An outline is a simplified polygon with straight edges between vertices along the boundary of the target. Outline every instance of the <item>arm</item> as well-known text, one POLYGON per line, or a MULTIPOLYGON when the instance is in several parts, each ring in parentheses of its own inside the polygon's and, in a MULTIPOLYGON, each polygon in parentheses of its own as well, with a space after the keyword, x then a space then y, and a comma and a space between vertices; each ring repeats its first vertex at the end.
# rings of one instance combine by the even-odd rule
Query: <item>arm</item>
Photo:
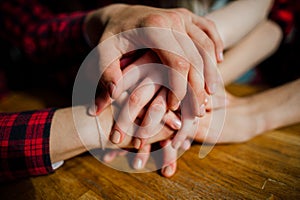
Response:
POLYGON ((22 177, 47 174, 52 172, 53 170, 51 166, 49 151, 49 138, 51 121, 55 110, 53 109, 48 109, 44 110, 16 113, 0 113, 0 159, 1 163, 0 168, 0 182, 7 180, 11 180, 22 177))
POLYGON ((226 6, 205 16, 213 21, 214 21, 220 34, 223 40, 224 48, 225 50, 233 45, 252 30, 256 26, 262 21, 267 18, 267 16, 270 11, 273 0, 241 0, 237 1, 233 1, 226 6))
POLYGON ((207 115, 203 119, 199 124, 199 128, 194 141, 201 142, 205 139, 205 135, 207 135, 206 142, 229 143, 238 143, 247 141, 267 131, 272 130, 300 122, 300 95, 298 91, 300 86, 300 79, 298 79, 278 87, 267 90, 251 96, 239 98, 227 94, 229 97, 229 104, 225 107, 213 110, 207 115), (226 108, 226 116, 223 129, 218 133, 214 133, 212 128, 210 128, 210 122, 213 111, 216 116, 219 112, 222 113, 226 108), (234 130, 241 130, 238 135, 234 130), (220 134, 218 140, 215 137, 220 134))
MULTIPOLYGON (((92 149, 100 148, 102 147, 100 141, 98 129, 95 117, 88 114, 86 106, 77 106, 77 107, 61 109, 57 110, 54 115, 50 133, 50 155, 52 163, 68 159, 92 149)), ((132 133, 126 134, 123 141, 117 145, 112 143, 108 140, 113 124, 113 117, 114 107, 108 106, 97 116, 104 133, 100 136, 104 139, 105 144, 105 148, 119 149, 120 148, 128 148, 132 147, 131 141, 132 139, 131 137, 132 133)), ((170 137, 173 132, 170 128, 164 127, 159 133, 149 139, 148 143, 150 144, 154 142, 162 140, 166 138, 170 137)))
MULTIPOLYGON (((31 176, 45 175, 54 171, 51 164, 68 159, 92 149, 101 147, 96 122, 94 117, 87 114, 87 106, 78 106, 73 108, 56 109, 49 109, 37 111, 31 111, 16 113, 0 113, 0 159, 1 163, 0 168, 0 182, 31 176), (76 126, 74 121, 76 115, 76 126)), ((104 131, 103 137, 107 140, 113 122, 112 111, 109 106, 99 116, 100 124, 104 131)), ((149 139, 149 142, 155 142, 171 137, 172 131, 166 127, 161 130, 161 133, 149 139)), ((126 136, 123 142, 117 146, 107 142, 105 148, 127 148, 131 147, 131 137, 126 136)))
POLYGON ((35 0, 29 1, 14 0, 10 1, 0 1, 0 24, 1 28, 0 33, 1 37, 19 48, 31 59, 40 61, 46 58, 51 59, 59 57, 82 55, 87 54, 90 50, 90 48, 85 41, 83 33, 83 24, 86 13, 84 12, 63 13, 57 14, 51 12, 48 7, 35 0))
POLYGON ((299 91, 300 85, 300 79, 296 80, 279 87, 271 89, 265 92, 260 93, 251 97, 250 98, 250 102, 254 102, 254 103, 249 110, 253 110, 253 114, 257 113, 257 119, 261 118, 263 123, 257 125, 257 130, 256 135, 266 131, 276 129, 281 127, 291 125, 300 122, 300 95, 299 91))
POLYGON ((220 72, 223 79, 224 84, 226 85, 236 80, 240 76, 248 70, 254 67, 266 58, 276 50, 281 41, 282 37, 282 31, 278 25, 271 21, 265 21, 261 23, 245 37, 234 46, 225 52, 225 60, 219 64, 220 72))

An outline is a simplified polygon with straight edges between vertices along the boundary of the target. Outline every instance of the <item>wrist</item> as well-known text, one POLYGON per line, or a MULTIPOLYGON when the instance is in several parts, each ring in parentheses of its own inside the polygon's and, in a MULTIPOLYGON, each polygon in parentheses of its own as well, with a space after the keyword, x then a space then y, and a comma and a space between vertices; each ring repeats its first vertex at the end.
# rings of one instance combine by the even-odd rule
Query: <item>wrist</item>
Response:
POLYGON ((262 106, 261 101, 258 101, 255 95, 254 96, 250 96, 245 98, 246 105, 245 107, 247 110, 247 115, 249 115, 251 120, 252 122, 253 120, 253 126, 254 130, 253 132, 254 136, 258 135, 268 130, 267 126, 268 116, 267 116, 265 111, 266 107, 262 106))
POLYGON ((83 29, 84 35, 89 46, 93 48, 94 47, 98 44, 105 28, 112 16, 114 14, 119 10, 127 6, 128 5, 122 4, 111 4, 113 5, 106 6, 102 8, 95 10, 89 12, 86 16, 84 22, 83 29))

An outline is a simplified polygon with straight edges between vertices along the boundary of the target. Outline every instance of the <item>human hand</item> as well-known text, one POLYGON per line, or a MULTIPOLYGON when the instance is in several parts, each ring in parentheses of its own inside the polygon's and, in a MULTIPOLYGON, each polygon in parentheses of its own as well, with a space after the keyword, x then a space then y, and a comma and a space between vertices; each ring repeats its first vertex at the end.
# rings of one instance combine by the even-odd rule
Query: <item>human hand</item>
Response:
MULTIPOLYGON (((237 143, 248 141, 261 133, 261 124, 258 124, 259 120, 254 120, 260 115, 255 110, 251 109, 249 102, 251 102, 251 97, 236 97, 227 92, 225 102, 223 98, 215 101, 217 103, 213 106, 210 101, 207 106, 207 114, 200 120, 198 120, 198 128, 196 133, 194 136, 188 135, 189 139, 185 141, 181 148, 187 150, 193 138, 195 142, 212 144, 237 143), (216 130, 214 126, 211 126, 213 115, 222 115, 225 109, 226 111, 226 117, 222 129, 216 130), (237 135, 236 130, 239 130, 237 135)), ((165 161, 161 171, 161 174, 166 177, 174 176, 177 165, 178 151, 172 148, 163 148, 163 158, 165 161)), ((144 165, 139 165, 143 167, 149 158, 150 153, 150 149, 147 147, 141 150, 142 154, 137 153, 132 165, 137 169, 135 163, 141 162, 144 165), (136 160, 142 160, 137 162, 136 160)), ((111 162, 118 154, 111 152, 108 154, 115 154, 108 159, 103 161, 107 162, 111 162)), ((167 139, 168 143, 170 143, 170 139, 167 139)))
POLYGON ((208 107, 207 114, 199 121, 199 125, 194 139, 197 142, 202 142, 215 144, 234 143, 239 143, 248 141, 256 136, 262 132, 262 125, 259 123, 264 121, 263 120, 259 120, 260 114, 258 110, 252 109, 251 102, 253 97, 237 97, 233 95, 226 91, 226 100, 221 100, 217 106, 213 108, 208 107), (222 128, 214 128, 218 126, 212 126, 211 124, 214 116, 224 115, 225 111, 226 113, 222 128))
MULTIPOLYGON (((123 138, 130 138, 134 136, 136 131, 142 126, 149 123, 149 125, 145 128, 153 134, 151 135, 147 134, 147 139, 153 137, 157 134, 164 134, 161 138, 165 138, 167 133, 162 133, 166 126, 174 130, 178 130, 181 126, 181 122, 175 113, 166 110, 165 97, 161 97, 160 101, 163 105, 158 105, 161 107, 164 105, 164 109, 153 109, 153 105, 157 105, 157 98, 166 93, 166 89, 160 86, 160 83, 164 73, 160 69, 152 71, 153 67, 149 66, 150 62, 154 62, 150 65, 155 65, 155 61, 159 62, 154 52, 148 50, 144 55, 129 65, 123 70, 124 82, 124 87, 128 90, 121 95, 110 104, 106 102, 101 102, 101 99, 96 98, 96 105, 90 106, 89 114, 93 116, 99 115, 96 111, 99 103, 106 104, 105 108, 109 105, 112 105, 114 109, 113 120, 108 120, 113 122, 110 127, 112 133, 109 137, 114 144, 119 144, 124 145, 123 138), (149 104, 150 106, 145 106, 157 92, 156 100, 154 100, 149 104), (136 99, 136 96, 140 96, 144 99, 136 99), (149 107, 152 112, 150 117, 149 107), (141 95, 137 95, 137 93, 141 93, 141 95), (160 92, 157 91, 160 87, 160 92), (141 89, 138 87, 144 87, 141 89)), ((108 109, 102 109, 100 114, 104 111, 108 109)), ((127 144, 128 140, 124 143, 127 144)), ((145 145, 148 142, 144 142, 145 145)))
POLYGON ((156 55, 153 51, 148 51, 141 57, 123 69, 124 87, 129 90, 129 96, 119 98, 115 100, 121 109, 117 116, 115 124, 112 130, 111 141, 116 144, 120 143, 125 135, 128 134, 127 131, 133 125, 138 117, 141 122, 137 127, 136 125, 137 130, 134 136, 133 144, 136 149, 141 149, 146 142, 147 144, 147 139, 158 132, 165 124, 178 131, 172 141, 172 146, 177 149, 179 148, 186 138, 188 133, 194 133, 196 129, 193 125, 195 116, 193 116, 191 107, 189 103, 188 95, 183 101, 181 109, 181 119, 174 113, 168 110, 166 104, 167 89, 160 85, 164 85, 163 78, 166 72, 166 68, 161 67, 160 62, 156 55), (123 99, 122 103, 118 103, 119 99, 123 99))
POLYGON ((100 62, 101 81, 104 86, 113 98, 117 98, 124 89, 123 85, 122 72, 120 65, 120 59, 123 54, 130 51, 135 47, 144 48, 150 48, 157 53, 162 63, 172 68, 169 73, 169 84, 171 89, 167 95, 167 106, 172 110, 176 110, 186 93, 188 81, 197 97, 197 101, 192 101, 196 115, 201 116, 205 111, 204 106, 205 96, 205 87, 207 93, 213 94, 218 80, 216 68, 216 57, 221 61, 221 52, 223 51, 222 42, 213 23, 205 18, 197 16, 190 12, 184 9, 162 9, 143 6, 131 6, 120 4, 115 4, 89 13, 85 21, 86 32, 95 45, 99 42, 109 41, 112 37, 119 33, 129 30, 135 29, 135 32, 130 32, 129 37, 125 39, 118 37, 109 44, 99 48, 100 62), (106 26, 101 30, 95 30, 104 25, 106 26), (155 26, 158 29, 148 29, 155 26), (203 74, 206 80, 204 84, 203 74), (138 28, 149 28, 142 30, 138 28))
POLYGON ((134 153, 132 153, 130 149, 110 149, 105 152, 102 157, 102 161, 107 164, 111 163, 118 157, 123 156, 133 156, 132 162, 131 164, 133 168, 137 170, 141 170, 145 168, 147 163, 151 156, 154 160, 157 169, 160 169, 160 173, 165 177, 170 177, 174 175, 176 171, 177 167, 177 160, 180 155, 186 151, 191 147, 191 140, 187 139, 183 144, 179 150, 174 149, 171 144, 171 139, 167 139, 154 144, 147 144, 145 145, 134 153), (152 151, 158 151, 160 155, 152 154, 152 151), (128 155, 130 151, 130 155, 128 155))

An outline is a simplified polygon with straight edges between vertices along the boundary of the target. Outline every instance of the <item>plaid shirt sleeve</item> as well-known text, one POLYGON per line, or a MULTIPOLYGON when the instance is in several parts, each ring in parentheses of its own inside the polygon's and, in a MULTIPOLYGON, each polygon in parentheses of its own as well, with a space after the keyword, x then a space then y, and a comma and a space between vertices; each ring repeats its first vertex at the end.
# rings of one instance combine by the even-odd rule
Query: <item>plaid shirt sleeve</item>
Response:
POLYGON ((49 148, 49 138, 51 122, 55 109, 53 108, 37 111, 31 111, 16 113, 0 113, 0 182, 31 176, 44 175, 53 172, 50 159, 49 148))
POLYGON ((91 50, 86 41, 83 31, 83 21, 88 11, 80 11, 68 13, 61 13, 57 14, 52 12, 48 7, 40 3, 36 0, 2 0, 0 3, 0 36, 6 40, 9 41, 23 52, 31 59, 37 61, 45 60, 58 57, 62 58, 79 55, 85 55, 91 50))

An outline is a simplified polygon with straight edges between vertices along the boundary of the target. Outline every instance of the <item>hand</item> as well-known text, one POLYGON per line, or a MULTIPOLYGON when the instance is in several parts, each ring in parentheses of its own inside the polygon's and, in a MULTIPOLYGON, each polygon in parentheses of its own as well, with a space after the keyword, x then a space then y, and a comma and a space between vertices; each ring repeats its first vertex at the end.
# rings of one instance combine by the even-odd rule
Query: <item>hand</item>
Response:
POLYGON ((162 9, 143 6, 131 6, 120 4, 114 4, 89 13, 85 21, 86 32, 93 44, 95 45, 109 39, 119 33, 138 28, 143 28, 156 27, 159 29, 146 29, 151 31, 147 31, 133 32, 132 37, 124 39, 119 38, 108 45, 103 45, 103 49, 99 48, 100 62, 100 72, 104 72, 101 81, 109 93, 111 97, 116 98, 121 94, 124 89, 120 64, 120 59, 123 54, 131 50, 132 46, 137 46, 141 48, 147 48, 157 47, 152 49, 156 52, 163 64, 169 66, 175 70, 170 70, 169 77, 169 84, 172 90, 167 93, 167 104, 169 109, 176 110, 186 93, 187 80, 190 84, 197 97, 197 101, 193 101, 194 110, 197 115, 203 115, 203 106, 205 98, 205 87, 208 94, 213 94, 218 80, 216 66, 216 56, 220 62, 223 49, 221 39, 213 23, 207 19, 195 15, 189 11, 182 9, 162 9), (161 50, 168 48, 170 51, 161 50), (203 74, 206 80, 204 84, 203 74), (164 47, 162 43, 166 44, 164 47))
MULTIPOLYGON (((207 107, 207 113, 204 117, 199 120, 198 128, 194 140, 195 142, 218 143, 216 144, 229 143, 237 143, 244 142, 248 141, 256 136, 261 133, 261 129, 260 124, 257 124, 257 120, 255 120, 259 115, 259 113, 254 112, 249 103, 252 100, 251 97, 236 97, 226 92, 226 100, 224 103, 224 99, 215 101, 216 105, 212 106, 210 101, 207 107), (219 130, 214 129, 214 126, 210 126, 212 118, 214 111, 214 115, 222 114, 226 109, 226 116, 223 129, 219 130), (238 135, 235 130, 239 130, 238 135)), ((173 176, 176 170, 177 165, 176 160, 178 152, 172 148, 163 148, 164 159, 164 163, 161 172, 163 176, 168 177, 173 176)), ((140 165, 143 167, 149 158, 150 150, 149 148, 144 148, 141 150, 144 154, 137 154, 135 160, 140 159, 143 165, 140 165)), ((193 137, 189 135, 190 140, 186 140, 181 147, 184 151, 185 150, 189 149, 193 137)), ((111 162, 118 154, 112 152, 108 154, 114 154, 110 160, 103 160, 107 162, 111 162)), ((170 145, 170 139, 166 139, 167 143, 161 142, 162 146, 166 145, 166 144, 170 145)), ((133 163, 134 168, 135 167, 135 163, 133 163)))
POLYGON ((221 103, 214 108, 210 108, 205 116, 200 120, 197 132, 194 139, 198 142, 215 143, 219 144, 228 143, 236 143, 245 142, 253 138, 262 132, 259 124, 258 123, 263 120, 258 120, 260 114, 254 110, 251 106, 252 97, 238 97, 234 96, 227 92, 226 95, 226 102, 221 103), (212 125, 213 118, 219 115, 223 115, 226 111, 226 114, 222 128, 214 128, 218 126, 212 125))
MULTIPOLYGON (((177 162, 176 161, 178 158, 178 150, 174 149, 171 144, 171 139, 167 139, 160 142, 159 141, 159 145, 162 151, 161 160, 159 159, 155 160, 156 166, 161 169, 160 171, 163 176, 166 177, 170 177, 174 175, 176 171, 177 166, 177 162)), ((152 146, 151 144, 147 144, 137 151, 132 161, 132 167, 137 170, 140 170, 144 168, 151 155, 152 146)), ((110 163, 119 156, 125 156, 129 153, 129 149, 111 149, 106 152, 105 153, 102 158, 103 162, 108 163, 110 163)), ((191 141, 189 140, 185 140, 185 141, 181 147, 181 150, 186 151, 191 147, 191 141)))
POLYGON ((124 88, 129 91, 130 95, 128 96, 122 96, 115 100, 121 109, 117 117, 116 122, 112 130, 111 141, 116 144, 120 143, 127 132, 134 123, 136 119, 142 120, 140 125, 137 129, 133 143, 136 149, 142 148, 148 138, 152 136, 151 134, 156 134, 163 126, 163 122, 175 130, 179 130, 173 140, 171 145, 175 148, 178 149, 187 137, 187 133, 195 133, 196 127, 193 126, 195 117, 193 116, 191 107, 188 101, 188 96, 183 100, 181 121, 176 114, 167 110, 166 101, 167 89, 161 86, 163 81, 164 74, 166 71, 164 68, 160 67, 159 60, 153 51, 149 51, 128 66, 123 70, 124 88), (119 103, 121 98, 123 103, 119 103), (141 113, 144 109, 145 111, 141 113), (143 117, 138 117, 140 115, 143 117))

